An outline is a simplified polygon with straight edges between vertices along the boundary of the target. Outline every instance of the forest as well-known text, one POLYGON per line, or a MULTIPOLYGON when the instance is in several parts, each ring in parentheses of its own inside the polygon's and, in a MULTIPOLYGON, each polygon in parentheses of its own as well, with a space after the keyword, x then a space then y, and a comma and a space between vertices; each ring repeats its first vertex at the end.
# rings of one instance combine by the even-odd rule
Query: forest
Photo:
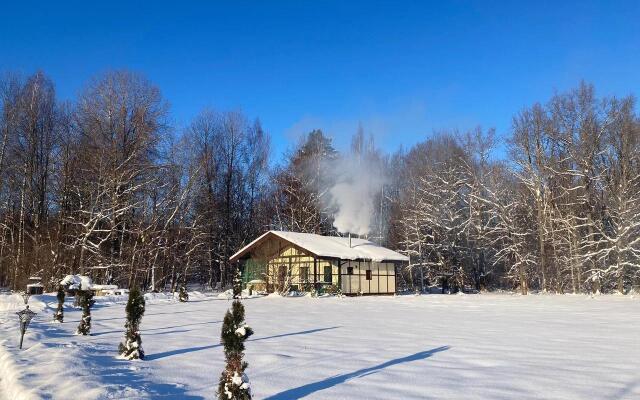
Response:
POLYGON ((53 81, 42 71, 29 76, 7 73, 0 78, 0 287, 23 288, 30 276, 40 276, 49 291, 67 274, 89 274, 95 282, 155 290, 175 290, 181 283, 197 283, 214 288, 230 287, 236 267, 228 262, 230 256, 263 232, 271 229, 335 235, 349 231, 410 256, 401 289, 421 291, 447 277, 458 287, 478 290, 541 291, 560 293, 629 293, 640 288, 640 123, 634 96, 600 98, 588 82, 527 107, 512 117, 508 133, 482 128, 433 132, 408 149, 380 149, 364 126, 353 133, 351 149, 339 152, 321 126, 301 138, 292 150, 274 149, 259 119, 239 111, 203 109, 184 130, 171 126, 171 111, 159 88, 139 73, 115 70, 92 78, 73 101, 59 101, 53 81), (363 222, 353 225, 347 220, 357 210, 363 222))

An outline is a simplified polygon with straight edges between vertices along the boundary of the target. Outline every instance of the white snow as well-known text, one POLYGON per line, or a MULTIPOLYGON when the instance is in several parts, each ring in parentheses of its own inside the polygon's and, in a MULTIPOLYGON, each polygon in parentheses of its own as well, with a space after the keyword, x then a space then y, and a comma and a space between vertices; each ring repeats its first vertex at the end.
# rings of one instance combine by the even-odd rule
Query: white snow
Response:
POLYGON ((27 284, 26 286, 27 288, 38 287, 42 287, 44 286, 40 283, 30 283, 32 284, 27 284))
POLYGON ((244 324, 244 325, 238 328, 237 328, 235 332, 237 336, 242 337, 248 336, 247 335, 247 329, 251 329, 250 328, 247 324, 244 324))
POLYGON ((347 260, 354 260, 359 259, 376 262, 387 261, 400 261, 409 262, 408 257, 392 250, 378 245, 365 239, 351 238, 351 247, 349 247, 349 237, 325 236, 315 234, 294 232, 276 231, 268 231, 233 255, 231 258, 233 260, 243 254, 255 244, 267 235, 272 234, 277 236, 306 250, 319 257, 326 257, 337 258, 347 260))
POLYGON ((238 386, 242 385, 243 381, 241 376, 239 376, 237 372, 236 372, 232 378, 232 383, 237 386, 238 386))
MULTIPOLYGON (((246 307, 246 320, 256 332, 246 342, 247 371, 254 399, 505 399, 640 399, 640 299, 629 296, 487 295, 458 296, 439 295, 343 298, 282 297, 272 296, 242 300, 246 307)), ((92 314, 92 336, 72 336, 82 311, 71 307, 72 299, 66 303, 64 324, 50 323, 56 304, 54 295, 32 296, 29 305, 39 314, 28 329, 23 350, 18 350, 18 323, 14 312, 25 307, 20 296, 0 296, 0 338, 0 398, 104 399, 121 398, 213 399, 224 364, 223 350, 219 342, 222 319, 231 302, 213 295, 190 293, 190 301, 182 304, 168 295, 150 295, 140 331, 147 360, 135 362, 116 359, 124 331, 126 298, 97 298, 92 314)))
POLYGON ((0 345, 0 371, 2 371, 2 377, 0 377, 0 396, 5 396, 1 398, 17 400, 27 400, 38 399, 35 392, 25 387, 19 378, 20 374, 19 369, 13 360, 12 354, 5 349, 5 343, 8 339, 4 339, 0 345))
POLYGON ((109 285, 93 284, 92 286, 91 284, 91 289, 95 290, 110 291, 117 290, 119 286, 115 285, 109 285))
MULTIPOLYGON (((253 291, 252 290, 252 294, 250 294, 248 289, 243 289, 241 293, 241 298, 245 299, 250 298, 262 297, 264 294, 259 292, 253 291)), ((221 292, 217 295, 218 299, 223 299, 230 300, 234 298, 233 289, 228 289, 227 291, 221 292)))

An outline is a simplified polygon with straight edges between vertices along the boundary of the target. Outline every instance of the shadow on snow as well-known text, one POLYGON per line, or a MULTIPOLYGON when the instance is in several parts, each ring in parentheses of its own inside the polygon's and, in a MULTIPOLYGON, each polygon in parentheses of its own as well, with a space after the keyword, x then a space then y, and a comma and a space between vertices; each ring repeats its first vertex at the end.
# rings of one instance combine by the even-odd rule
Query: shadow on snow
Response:
MULTIPOLYGON (((147 367, 144 362, 134 362, 117 359, 117 346, 113 343, 98 342, 98 343, 85 342, 79 335, 77 340, 72 340, 67 344, 84 347, 84 351, 79 358, 87 371, 91 370, 107 389, 110 395, 126 393, 127 389, 133 389, 139 391, 143 397, 170 399, 204 400, 204 397, 186 394, 186 388, 178 384, 152 382, 144 377, 144 373, 137 373, 137 369, 146 369, 147 367)), ((70 323, 65 323, 66 327, 59 324, 38 323, 36 326, 46 332, 48 338, 75 337, 66 331, 63 327, 75 329, 70 323)), ((59 347, 63 344, 50 342, 43 340, 42 344, 48 347, 59 347)), ((124 330, 120 331, 124 334, 124 330)))
POLYGON ((146 380, 142 374, 135 373, 131 368, 138 366, 144 368, 144 362, 139 363, 118 359, 114 357, 115 350, 111 346, 91 349, 90 353, 85 357, 90 364, 99 366, 99 374, 101 383, 112 387, 117 393, 121 393, 127 389, 134 389, 140 391, 144 398, 180 399, 191 400, 204 400, 203 396, 188 395, 185 388, 178 384, 160 383, 146 380))
MULTIPOLYGON (((223 321, 217 320, 215 321, 210 321, 179 325, 170 326, 154 328, 141 328, 141 336, 159 334, 174 333, 177 331, 170 331, 162 333, 147 333, 153 331, 167 330, 169 329, 189 327, 190 326, 203 325, 220 323, 223 321)), ((115 333, 121 333, 124 335, 125 330, 123 326, 123 328, 118 330, 104 331, 97 332, 90 335, 94 336, 98 336, 115 333)), ((179 332, 186 332, 189 330, 180 330, 179 332)))
MULTIPOLYGON (((213 345, 201 346, 172 350, 160 353, 146 355, 145 360, 150 361, 181 354, 185 354, 214 348, 223 346, 221 344, 215 344, 213 345)), ((270 336, 247 340, 247 342, 252 342, 291 336, 308 334, 340 328, 336 325, 335 327, 321 328, 289 333, 281 334, 270 336)), ((144 338, 144 332, 142 334, 144 338)))
POLYGON ((404 357, 391 360, 371 367, 365 368, 348 373, 338 375, 322 380, 287 390, 265 398, 265 400, 287 400, 303 398, 313 393, 330 388, 345 382, 351 379, 363 377, 389 367, 399 364, 422 360, 427 358, 439 352, 449 350, 449 345, 436 348, 404 357))

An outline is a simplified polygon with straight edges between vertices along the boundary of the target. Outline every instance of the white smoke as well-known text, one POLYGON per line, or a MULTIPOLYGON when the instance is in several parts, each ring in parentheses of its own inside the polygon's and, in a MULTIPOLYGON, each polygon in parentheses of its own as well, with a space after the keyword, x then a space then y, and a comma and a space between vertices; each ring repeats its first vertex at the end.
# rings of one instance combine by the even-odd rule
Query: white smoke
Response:
POLYGON ((337 161, 333 161, 330 168, 333 173, 332 185, 328 191, 329 199, 329 206, 334 210, 334 227, 341 233, 351 233, 359 235, 368 235, 371 230, 375 211, 375 202, 386 180, 384 172, 379 163, 365 160, 358 157, 343 157, 337 161))

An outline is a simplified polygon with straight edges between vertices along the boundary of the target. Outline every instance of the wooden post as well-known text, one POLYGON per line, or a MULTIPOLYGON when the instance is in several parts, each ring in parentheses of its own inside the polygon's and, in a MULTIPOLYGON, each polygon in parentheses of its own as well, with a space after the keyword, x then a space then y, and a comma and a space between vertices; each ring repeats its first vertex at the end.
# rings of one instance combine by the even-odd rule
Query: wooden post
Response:
POLYGON ((315 255, 314 257, 313 271, 313 275, 314 289, 318 290, 317 289, 317 258, 315 255))

